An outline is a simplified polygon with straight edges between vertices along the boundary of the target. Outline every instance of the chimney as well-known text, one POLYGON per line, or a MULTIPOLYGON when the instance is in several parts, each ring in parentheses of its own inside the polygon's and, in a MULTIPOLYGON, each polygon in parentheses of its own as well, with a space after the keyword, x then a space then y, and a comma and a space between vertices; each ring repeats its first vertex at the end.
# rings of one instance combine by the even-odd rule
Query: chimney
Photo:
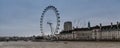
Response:
POLYGON ((119 24, 118 20, 117 22, 117 26, 119 24))
POLYGON ((111 26, 112 28, 113 24, 111 21, 111 26))
POLYGON ((100 23, 100 31, 102 27, 102 23, 100 23))
POLYGON ((117 20, 117 29, 119 29, 119 22, 117 20))
POLYGON ((88 27, 90 30, 91 25, 90 24, 90 20, 88 23, 88 27))

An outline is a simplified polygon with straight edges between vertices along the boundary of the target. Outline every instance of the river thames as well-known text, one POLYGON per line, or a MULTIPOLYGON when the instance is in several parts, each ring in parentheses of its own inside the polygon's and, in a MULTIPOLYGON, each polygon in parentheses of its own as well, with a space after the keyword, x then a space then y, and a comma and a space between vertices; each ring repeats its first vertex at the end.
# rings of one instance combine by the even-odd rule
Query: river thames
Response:
POLYGON ((74 42, 65 41, 53 42, 29 42, 19 41, 15 42, 11 41, 9 42, 0 42, 0 48, 120 48, 120 42, 88 42, 84 41, 83 43, 82 41, 76 42, 78 41, 74 42))

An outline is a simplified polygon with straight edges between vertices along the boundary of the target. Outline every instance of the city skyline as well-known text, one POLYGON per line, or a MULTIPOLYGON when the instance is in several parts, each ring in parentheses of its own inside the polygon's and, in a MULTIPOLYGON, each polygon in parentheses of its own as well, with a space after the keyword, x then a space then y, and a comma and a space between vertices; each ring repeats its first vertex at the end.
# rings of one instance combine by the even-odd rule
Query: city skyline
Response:
POLYGON ((89 20, 91 24, 91 26, 99 25, 99 23, 102 23, 104 25, 110 25, 111 22, 113 22, 113 24, 116 24, 117 21, 120 22, 120 13, 119 15, 120 11, 119 0, 90 0, 92 1, 88 0, 71 0, 67 1, 63 0, 55 0, 51 2, 50 0, 34 0, 36 1, 30 0, 0 0, 0 7, 1 5, 0 12, 0 36, 25 36, 40 35, 40 17, 42 13, 42 12, 45 8, 46 7, 50 5, 52 5, 56 7, 59 11, 61 19, 61 31, 63 27, 62 27, 64 22, 67 21, 72 21, 74 26, 87 27, 87 24, 89 20))

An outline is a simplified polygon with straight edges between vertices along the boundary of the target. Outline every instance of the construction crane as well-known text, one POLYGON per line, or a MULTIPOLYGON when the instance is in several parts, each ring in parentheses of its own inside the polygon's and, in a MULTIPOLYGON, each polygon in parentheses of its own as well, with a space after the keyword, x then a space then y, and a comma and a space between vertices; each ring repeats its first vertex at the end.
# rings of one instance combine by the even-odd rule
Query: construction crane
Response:
POLYGON ((53 35, 53 31, 52 24, 51 22, 47 22, 47 23, 50 27, 51 31, 51 35, 53 35))

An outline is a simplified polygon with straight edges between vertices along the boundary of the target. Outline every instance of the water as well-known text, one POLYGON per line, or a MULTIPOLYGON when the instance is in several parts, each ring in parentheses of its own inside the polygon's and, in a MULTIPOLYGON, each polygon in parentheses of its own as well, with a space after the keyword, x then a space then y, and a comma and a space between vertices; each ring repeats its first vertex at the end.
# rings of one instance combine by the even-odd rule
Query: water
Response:
POLYGON ((57 42, 26 42, 22 41, 18 41, 16 42, 0 42, 0 48, 120 48, 120 42, 84 42, 86 41, 82 42, 66 42, 68 41, 64 42, 63 41, 57 42))

